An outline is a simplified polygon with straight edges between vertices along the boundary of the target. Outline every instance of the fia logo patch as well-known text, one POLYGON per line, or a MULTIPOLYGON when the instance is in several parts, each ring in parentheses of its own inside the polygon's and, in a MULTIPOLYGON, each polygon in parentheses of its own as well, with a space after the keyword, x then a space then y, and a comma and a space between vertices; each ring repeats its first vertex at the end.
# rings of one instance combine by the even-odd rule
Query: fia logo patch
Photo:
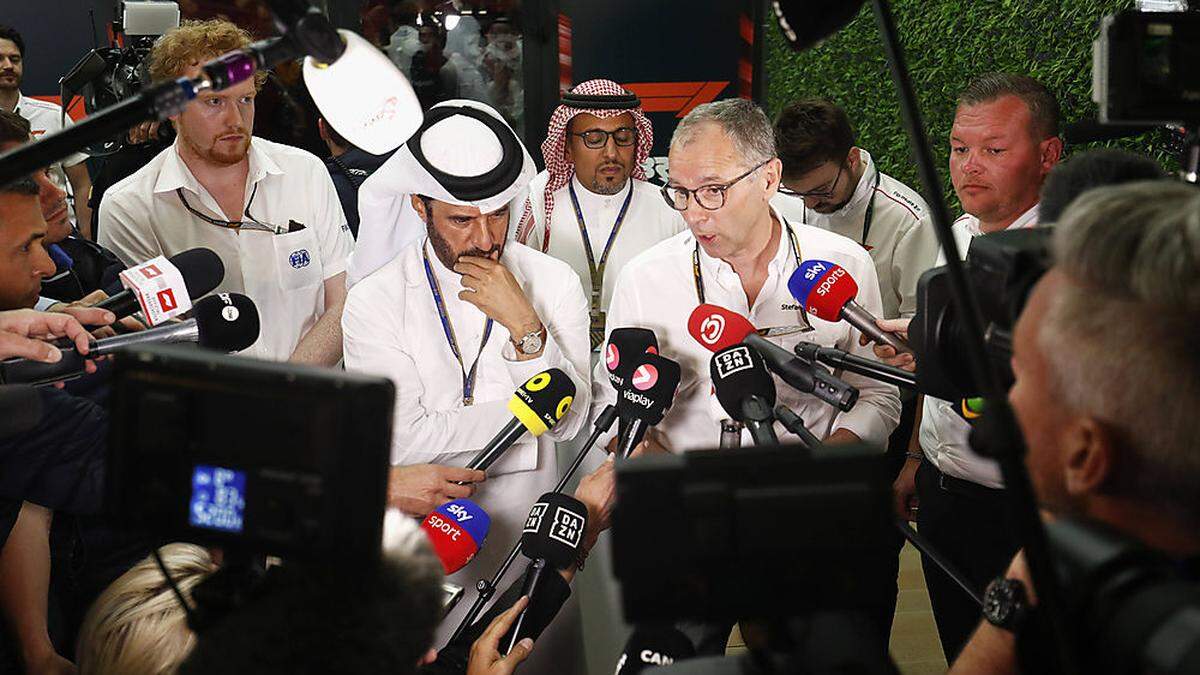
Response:
POLYGON ((289 261, 292 267, 296 269, 300 269, 309 265, 311 261, 309 253, 306 249, 300 249, 291 253, 289 257, 289 261))

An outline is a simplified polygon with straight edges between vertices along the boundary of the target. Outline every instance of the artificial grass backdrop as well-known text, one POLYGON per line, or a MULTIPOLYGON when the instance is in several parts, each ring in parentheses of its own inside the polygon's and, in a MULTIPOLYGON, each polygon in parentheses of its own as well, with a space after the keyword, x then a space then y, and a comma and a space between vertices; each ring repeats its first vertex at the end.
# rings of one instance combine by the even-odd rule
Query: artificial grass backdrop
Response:
MULTIPOLYGON (((994 70, 1028 74, 1042 82, 1058 97, 1065 122, 1096 118, 1096 105, 1091 102, 1092 46, 1101 16, 1133 6, 1132 0, 893 0, 892 6, 913 83, 952 215, 961 212, 948 177, 948 139, 958 93, 972 77, 994 70)), ((846 108, 858 137, 858 145, 869 151, 883 171, 923 193, 899 113, 899 103, 885 58, 870 1, 849 25, 817 48, 796 54, 788 48, 772 18, 765 29, 768 113, 773 117, 789 102, 809 96, 825 97, 846 108)), ((1153 155, 1173 171, 1177 163, 1166 147, 1165 133, 1153 132, 1138 138, 1112 144, 1153 155)), ((1068 147, 1069 153, 1089 146, 1068 147)))

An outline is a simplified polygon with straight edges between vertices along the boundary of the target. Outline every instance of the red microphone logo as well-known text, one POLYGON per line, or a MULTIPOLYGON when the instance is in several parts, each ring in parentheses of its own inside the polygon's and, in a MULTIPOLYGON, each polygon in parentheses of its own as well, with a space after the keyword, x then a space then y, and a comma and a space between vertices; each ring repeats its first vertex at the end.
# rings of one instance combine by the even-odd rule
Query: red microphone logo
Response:
POLYGON ((610 372, 615 370, 619 364, 620 360, 619 351, 615 344, 609 343, 607 346, 605 355, 607 368, 610 372))
POLYGON ((640 391, 646 391, 653 387, 658 381, 658 371, 656 367, 650 364, 643 364, 636 369, 631 378, 631 382, 634 387, 640 391))
POLYGON ((166 313, 176 309, 178 305, 176 299, 172 290, 168 288, 158 292, 156 296, 162 312, 166 313))
POLYGON ((151 264, 145 266, 140 269, 141 274, 147 279, 152 279, 161 276, 163 272, 155 265, 151 264))
POLYGON ((699 335, 701 340, 706 344, 711 346, 717 343, 723 334, 726 326, 726 322, 724 316, 717 314, 712 314, 704 319, 700 325, 699 335))

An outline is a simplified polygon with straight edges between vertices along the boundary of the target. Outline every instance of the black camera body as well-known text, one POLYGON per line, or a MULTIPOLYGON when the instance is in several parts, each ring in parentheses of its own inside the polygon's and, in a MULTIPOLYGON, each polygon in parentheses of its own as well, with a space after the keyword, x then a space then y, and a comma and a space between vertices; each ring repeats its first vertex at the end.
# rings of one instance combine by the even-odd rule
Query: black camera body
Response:
POLYGON ((1099 120, 1104 123, 1131 124, 1184 124, 1200 122, 1200 70, 1196 66, 1200 61, 1200 12, 1142 12, 1130 10, 1103 17, 1099 37, 1094 43, 1093 64, 1093 96, 1099 107, 1099 120))

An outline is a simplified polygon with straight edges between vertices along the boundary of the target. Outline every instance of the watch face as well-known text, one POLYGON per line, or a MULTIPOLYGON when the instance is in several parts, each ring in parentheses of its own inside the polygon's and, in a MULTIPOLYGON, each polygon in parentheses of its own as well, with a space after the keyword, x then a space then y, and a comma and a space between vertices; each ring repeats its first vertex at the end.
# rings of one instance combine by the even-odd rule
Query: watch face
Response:
POLYGON ((1020 582, 1012 579, 997 579, 990 583, 986 589, 982 608, 985 617, 991 623, 998 626, 1007 628, 1013 619, 1017 609, 1020 582))

